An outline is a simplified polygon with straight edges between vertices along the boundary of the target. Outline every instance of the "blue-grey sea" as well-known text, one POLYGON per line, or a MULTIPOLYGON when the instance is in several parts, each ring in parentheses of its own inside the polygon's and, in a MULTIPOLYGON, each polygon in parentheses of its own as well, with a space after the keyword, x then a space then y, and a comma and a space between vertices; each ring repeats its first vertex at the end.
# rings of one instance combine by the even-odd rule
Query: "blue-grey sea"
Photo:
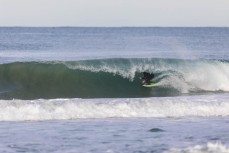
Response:
POLYGON ((0 27, 0 153, 17 153, 21 152, 32 153, 84 153, 229 153, 229 28, 216 28, 212 27, 194 28, 141 27, 106 28, 62 27, 0 27), (157 85, 149 88, 143 86, 139 79, 143 72, 154 73, 155 77, 152 81, 157 85))

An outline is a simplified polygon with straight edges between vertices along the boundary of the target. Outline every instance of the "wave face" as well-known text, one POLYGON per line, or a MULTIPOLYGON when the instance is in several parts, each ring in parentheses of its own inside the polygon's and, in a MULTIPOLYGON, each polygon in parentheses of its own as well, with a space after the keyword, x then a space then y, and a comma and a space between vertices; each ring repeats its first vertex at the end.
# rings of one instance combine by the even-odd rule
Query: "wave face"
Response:
POLYGON ((229 92, 229 61, 209 60, 190 60, 168 59, 100 59, 98 60, 72 61, 64 62, 60 61, 46 62, 21 62, 2 64, 0 66, 0 99, 38 99, 43 98, 47 99, 56 98, 130 98, 162 96, 194 95, 209 92, 229 92), (157 86, 153 88, 146 88, 142 86, 138 78, 141 76, 144 71, 156 73, 154 81, 157 82, 157 86))
POLYGON ((0 121, 22 121, 29 120, 33 121, 44 120, 63 120, 74 119, 72 120, 81 119, 95 119, 118 118, 143 118, 147 117, 154 118, 160 118, 195 117, 224 117, 229 116, 229 95, 219 95, 217 96, 192 96, 170 97, 162 97, 140 98, 117 98, 111 99, 107 98, 103 99, 52 99, 46 100, 42 99, 36 100, 0 100, 0 121))

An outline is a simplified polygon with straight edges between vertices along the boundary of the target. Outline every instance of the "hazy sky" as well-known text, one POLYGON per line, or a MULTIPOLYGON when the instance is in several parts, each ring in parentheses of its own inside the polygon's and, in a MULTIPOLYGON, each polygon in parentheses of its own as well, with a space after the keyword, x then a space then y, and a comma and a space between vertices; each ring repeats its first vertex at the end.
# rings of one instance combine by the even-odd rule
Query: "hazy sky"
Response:
POLYGON ((0 26, 229 26, 229 0, 0 0, 0 26))

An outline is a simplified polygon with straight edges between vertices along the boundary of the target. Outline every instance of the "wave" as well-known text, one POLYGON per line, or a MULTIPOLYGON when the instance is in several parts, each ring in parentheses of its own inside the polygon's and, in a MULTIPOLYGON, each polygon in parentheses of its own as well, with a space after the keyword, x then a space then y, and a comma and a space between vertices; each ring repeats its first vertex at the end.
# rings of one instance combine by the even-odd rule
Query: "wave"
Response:
POLYGON ((73 119, 71 120, 82 119, 95 119, 118 118, 144 118, 148 117, 152 118, 156 118, 199 117, 224 117, 229 116, 229 95, 219 95, 215 96, 197 96, 163 97, 141 98, 130 98, 100 99, 52 99, 46 100, 42 99, 36 100, 0 100, 0 121, 23 121, 28 120, 32 121, 45 120, 66 120, 73 119))
POLYGON ((221 143, 212 143, 210 142, 205 145, 197 145, 192 147, 182 148, 184 149, 177 148, 173 148, 169 150, 164 152, 165 153, 227 153, 229 152, 229 148, 225 145, 221 143))
POLYGON ((149 59, 105 59, 78 61, 61 61, 39 62, 19 62, 3 64, 0 64, 0 99, 38 99, 43 98, 47 99, 56 98, 130 98, 162 96, 175 96, 189 94, 200 94, 208 92, 229 92, 229 62, 220 60, 191 60, 169 59, 159 59, 151 58, 149 59), (141 76, 144 71, 155 73, 155 77, 154 82, 157 82, 157 86, 153 88, 146 88, 142 86, 138 78, 141 76))

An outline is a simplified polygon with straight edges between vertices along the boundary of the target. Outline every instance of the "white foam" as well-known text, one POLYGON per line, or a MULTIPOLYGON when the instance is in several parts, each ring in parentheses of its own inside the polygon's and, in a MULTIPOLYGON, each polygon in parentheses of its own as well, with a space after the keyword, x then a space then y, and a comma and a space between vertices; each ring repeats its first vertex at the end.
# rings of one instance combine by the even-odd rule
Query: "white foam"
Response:
POLYGON ((227 63, 216 61, 212 62, 204 62, 196 63, 190 70, 186 69, 183 74, 186 82, 189 83, 197 88, 202 89, 200 90, 215 91, 220 90, 225 91, 229 91, 229 64, 227 63))
POLYGON ((173 148, 165 152, 166 153, 229 153, 229 148, 227 146, 220 143, 208 143, 205 145, 197 145, 192 147, 182 148, 183 149, 179 148, 173 148))
POLYGON ((149 117, 153 118, 180 117, 206 117, 225 116, 229 116, 229 95, 224 96, 196 96, 184 97, 150 98, 126 99, 64 99, 42 100, 24 101, 26 100, 0 100, 0 121, 12 121, 35 120, 49 120, 72 119, 84 119, 107 118, 136 118, 149 117))
MULTIPOLYGON (((191 62, 184 62, 183 64, 173 65, 167 67, 167 71, 170 70, 177 72, 174 74, 169 73, 167 78, 161 80, 158 85, 165 86, 169 86, 174 88, 178 90, 183 93, 187 93, 194 90, 213 91, 229 91, 229 63, 218 61, 195 61, 191 62)), ((166 65, 164 65, 162 69, 166 69, 166 65)))

